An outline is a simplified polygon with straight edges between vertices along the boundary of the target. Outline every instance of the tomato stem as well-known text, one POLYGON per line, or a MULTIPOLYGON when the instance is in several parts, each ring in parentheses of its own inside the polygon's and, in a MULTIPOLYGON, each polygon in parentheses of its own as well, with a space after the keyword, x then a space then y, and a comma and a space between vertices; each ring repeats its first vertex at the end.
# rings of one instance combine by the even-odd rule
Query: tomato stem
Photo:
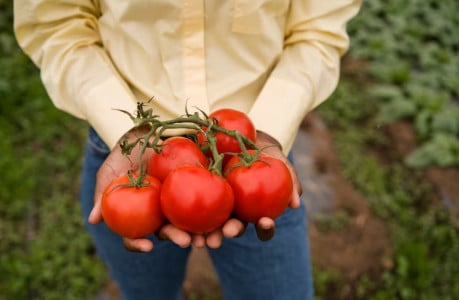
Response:
POLYGON ((217 152, 215 133, 222 133, 234 138, 238 141, 242 153, 241 155, 246 163, 250 163, 254 161, 253 155, 249 153, 248 148, 259 151, 258 147, 247 137, 235 130, 229 130, 219 126, 217 121, 208 117, 204 112, 200 110, 201 115, 197 112, 190 114, 187 109, 185 115, 172 119, 164 121, 160 121, 160 116, 153 114, 153 108, 145 109, 146 103, 139 102, 137 105, 137 111, 133 114, 123 110, 118 110, 128 115, 134 124, 134 128, 140 128, 144 127, 149 128, 147 133, 131 142, 128 141, 127 136, 120 144, 123 154, 129 155, 134 147, 140 144, 139 162, 139 176, 130 178, 133 185, 138 187, 144 185, 145 173, 142 158, 147 148, 151 148, 157 153, 161 151, 161 140, 165 135, 166 131, 176 129, 191 131, 194 134, 201 132, 206 135, 213 160, 208 169, 218 175, 222 175, 222 168, 224 155, 217 152), (206 130, 201 129, 206 127, 206 130))
POLYGON ((213 126, 214 125, 210 125, 206 133, 206 136, 209 144, 213 159, 213 163, 209 165, 209 170, 220 176, 222 176, 222 172, 224 155, 219 153, 218 152, 216 142, 215 133, 211 130, 213 126))

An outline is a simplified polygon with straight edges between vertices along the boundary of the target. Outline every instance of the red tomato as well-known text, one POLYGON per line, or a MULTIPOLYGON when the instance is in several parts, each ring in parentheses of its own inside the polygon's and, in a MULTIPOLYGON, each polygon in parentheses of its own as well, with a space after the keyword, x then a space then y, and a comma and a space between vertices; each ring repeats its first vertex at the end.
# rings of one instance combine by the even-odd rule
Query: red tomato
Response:
POLYGON ((208 167, 208 161, 204 153, 200 150, 199 146, 189 139, 184 137, 176 136, 165 140, 162 145, 162 149, 160 153, 154 153, 150 159, 149 164, 149 174, 157 178, 162 182, 171 171, 182 165, 191 165, 200 166, 206 168, 208 167))
POLYGON ((211 172, 206 169, 194 166, 182 166, 171 172, 166 178, 162 186, 161 199, 161 203, 164 214, 169 221, 178 228, 191 233, 208 233, 220 227, 228 218, 231 214, 234 202, 234 197, 230 186, 225 179, 211 172))
MULTIPOLYGON (((215 119, 220 127, 230 130, 236 130, 248 138, 254 143, 256 139, 256 130, 254 125, 248 116, 243 112, 233 109, 225 108, 217 110, 209 115, 209 119, 215 119)), ((219 153, 238 153, 242 151, 237 140, 223 133, 216 133, 216 139, 217 149, 219 153)), ((198 143, 206 143, 207 139, 202 133, 198 133, 198 143)))
POLYGON ((274 219, 281 215, 285 210, 288 207, 293 188, 293 183, 291 175, 288 168, 285 163, 278 159, 264 154, 260 154, 261 160, 256 161, 248 167, 244 166, 233 166, 240 162, 240 158, 236 156, 232 158, 225 167, 224 173, 228 182, 231 186, 233 190, 235 199, 234 212, 240 219, 248 222, 257 223, 260 218, 267 217, 274 219))
POLYGON ((124 237, 133 238, 139 238, 147 236, 159 229, 164 219, 160 204, 160 196, 161 184, 159 180, 151 176, 146 176, 145 181, 149 185, 137 188, 133 187, 121 186, 129 183, 129 177, 126 175, 116 179, 106 187, 103 194, 101 208, 104 221, 111 230, 124 237))

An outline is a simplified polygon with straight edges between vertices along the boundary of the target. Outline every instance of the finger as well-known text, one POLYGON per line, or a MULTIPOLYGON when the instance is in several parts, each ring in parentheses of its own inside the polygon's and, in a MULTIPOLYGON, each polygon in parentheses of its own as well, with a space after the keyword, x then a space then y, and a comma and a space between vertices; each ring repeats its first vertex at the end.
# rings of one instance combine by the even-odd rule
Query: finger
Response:
POLYGON ((94 205, 89 216, 88 221, 89 223, 94 224, 100 223, 103 219, 101 211, 101 203, 103 191, 104 187, 109 184, 109 182, 105 182, 105 179, 98 179, 96 182, 95 192, 94 197, 94 205))
POLYGON ((201 248, 205 247, 206 243, 206 240, 204 236, 202 235, 193 235, 192 238, 192 244, 194 247, 201 248))
POLYGON ((300 207, 301 201, 300 197, 302 193, 302 187, 300 182, 296 171, 292 165, 288 162, 287 165, 291 175, 293 181, 293 185, 292 194, 290 200, 289 206, 294 209, 300 207))
POLYGON ((233 238, 241 236, 245 231, 247 224, 237 219, 233 218, 232 218, 225 223, 222 229, 223 235, 228 238, 233 238))
POLYGON ((298 193, 295 189, 292 191, 291 200, 289 206, 294 209, 299 208, 301 203, 300 195, 298 193))
POLYGON ((150 240, 146 239, 137 239, 123 238, 123 243, 126 249, 127 249, 134 252, 148 252, 152 250, 153 248, 153 244, 150 240))
POLYGON ((206 243, 209 248, 215 249, 220 247, 222 243, 223 239, 223 233, 221 229, 218 229, 208 234, 206 239, 206 243))
POLYGON ((265 217, 262 217, 257 223, 255 227, 256 227, 256 231, 258 239, 262 241, 267 241, 271 239, 274 235, 275 229, 275 223, 273 219, 265 217))
POLYGON ((94 196, 94 206, 88 218, 88 223, 95 224, 100 223, 103 219, 101 211, 101 202, 104 190, 109 183, 119 175, 111 165, 110 160, 111 159, 110 155, 102 165, 97 173, 96 178, 96 182, 94 196))
POLYGON ((162 240, 169 240, 176 244, 177 245, 182 248, 185 248, 191 245, 192 239, 190 235, 186 232, 181 230, 170 224, 166 224, 168 225, 163 226, 160 231, 158 235, 158 238, 162 240))
POLYGON ((92 209, 88 218, 88 222, 92 224, 97 224, 101 222, 102 221, 101 206, 101 201, 99 200, 95 202, 93 209, 92 209))

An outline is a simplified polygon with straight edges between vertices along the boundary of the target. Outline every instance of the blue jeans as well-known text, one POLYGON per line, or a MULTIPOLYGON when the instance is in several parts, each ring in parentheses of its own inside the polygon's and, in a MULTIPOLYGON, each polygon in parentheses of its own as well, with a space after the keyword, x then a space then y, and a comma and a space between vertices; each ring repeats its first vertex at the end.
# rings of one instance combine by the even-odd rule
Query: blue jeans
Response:
MULTIPOLYGON (((218 275, 224 298, 228 300, 304 300, 313 298, 313 291, 309 248, 306 225, 305 209, 303 204, 300 209, 289 209, 276 220, 276 234, 269 242, 262 242, 257 239, 254 226, 250 224, 241 238, 225 239, 220 249, 208 249, 209 253, 218 275)), ((183 249, 168 241, 158 241, 153 235, 154 250, 148 253, 133 253, 124 248, 120 237, 109 230, 104 223, 96 225, 88 224, 87 219, 92 208, 96 173, 110 151, 94 130, 90 129, 84 157, 81 192, 81 205, 86 227, 93 239, 98 255, 107 266, 111 277, 117 282, 124 299, 141 300, 145 299, 172 300, 182 299, 182 287, 187 261, 191 248, 183 249)))

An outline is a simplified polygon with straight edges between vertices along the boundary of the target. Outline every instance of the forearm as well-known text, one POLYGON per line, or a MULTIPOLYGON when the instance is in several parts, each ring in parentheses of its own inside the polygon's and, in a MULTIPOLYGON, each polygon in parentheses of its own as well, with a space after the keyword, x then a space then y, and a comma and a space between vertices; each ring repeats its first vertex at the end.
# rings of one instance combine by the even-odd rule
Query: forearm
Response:
POLYGON ((331 2, 309 1, 293 1, 287 24, 287 33, 284 50, 257 99, 249 114, 258 129, 267 132, 280 142, 286 154, 293 144, 294 137, 305 115, 325 100, 335 89, 339 79, 341 57, 347 50, 349 43, 349 39, 345 30, 346 23, 356 14, 360 6, 360 0, 344 0, 331 2))

